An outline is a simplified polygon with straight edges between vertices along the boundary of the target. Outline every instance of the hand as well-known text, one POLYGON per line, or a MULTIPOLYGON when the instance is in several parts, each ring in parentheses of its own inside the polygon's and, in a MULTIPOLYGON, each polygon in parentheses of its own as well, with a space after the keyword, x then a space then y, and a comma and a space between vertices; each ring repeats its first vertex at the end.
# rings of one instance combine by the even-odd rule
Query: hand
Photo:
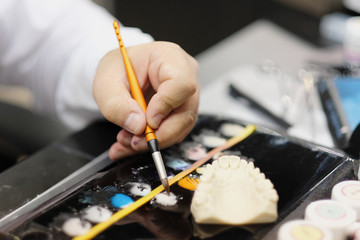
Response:
POLYGON ((176 44, 165 42, 154 42, 127 48, 127 52, 134 69, 148 105, 146 115, 131 95, 122 56, 118 48, 109 53, 100 61, 93 85, 93 94, 100 110, 106 119, 124 128, 117 134, 117 141, 110 147, 109 156, 113 160, 134 154, 135 152, 148 150, 144 133, 147 124, 154 129, 161 148, 165 148, 182 141, 191 130, 196 122, 199 100, 200 86, 197 81, 198 64, 195 60, 176 44))

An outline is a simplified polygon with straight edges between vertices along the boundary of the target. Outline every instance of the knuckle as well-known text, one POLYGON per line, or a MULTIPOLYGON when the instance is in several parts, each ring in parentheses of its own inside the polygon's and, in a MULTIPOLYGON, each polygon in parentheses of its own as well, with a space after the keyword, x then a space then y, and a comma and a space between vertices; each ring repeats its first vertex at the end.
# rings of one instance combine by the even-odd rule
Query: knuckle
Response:
POLYGON ((183 80, 183 91, 187 96, 191 96, 195 94, 198 88, 199 87, 197 82, 192 81, 192 79, 190 78, 183 80))
POLYGON ((173 99, 171 99, 171 97, 166 95, 162 95, 164 96, 161 96, 160 101, 162 104, 161 103, 162 109, 163 111, 168 112, 172 111, 174 108, 173 103, 173 99))

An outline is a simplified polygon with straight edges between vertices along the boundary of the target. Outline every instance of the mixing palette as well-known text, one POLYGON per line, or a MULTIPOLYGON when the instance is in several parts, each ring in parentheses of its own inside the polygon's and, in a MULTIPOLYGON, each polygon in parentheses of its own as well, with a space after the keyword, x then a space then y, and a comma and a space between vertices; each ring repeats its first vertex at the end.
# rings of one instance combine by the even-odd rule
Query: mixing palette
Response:
MULTIPOLYGON (((192 218, 190 210, 191 201, 194 193, 193 189, 184 188, 175 183, 171 188, 171 195, 159 196, 126 217, 99 235, 94 239, 245 239, 275 239, 280 226, 293 219, 304 218, 305 208, 309 203, 319 199, 329 198, 333 186, 343 180, 357 179, 358 169, 358 161, 349 157, 341 151, 326 148, 288 137, 277 132, 262 127, 258 127, 255 133, 222 154, 237 155, 258 167, 273 184, 279 196, 277 221, 273 223, 242 226, 196 224, 192 218)), ((99 221, 104 221, 117 211, 146 194, 161 184, 150 154, 142 154, 119 161, 114 167, 85 184, 77 190, 53 199, 51 206, 44 210, 38 212, 24 221, 14 221, 11 228, 3 235, 10 239, 36 239, 40 240, 61 239, 69 239, 86 231, 99 221)), ((229 138, 232 132, 240 131, 247 124, 241 121, 206 115, 200 116, 195 128, 183 142, 162 151, 169 178, 189 166, 212 148, 229 138)), ((197 178, 198 174, 193 172, 191 177, 197 178)))

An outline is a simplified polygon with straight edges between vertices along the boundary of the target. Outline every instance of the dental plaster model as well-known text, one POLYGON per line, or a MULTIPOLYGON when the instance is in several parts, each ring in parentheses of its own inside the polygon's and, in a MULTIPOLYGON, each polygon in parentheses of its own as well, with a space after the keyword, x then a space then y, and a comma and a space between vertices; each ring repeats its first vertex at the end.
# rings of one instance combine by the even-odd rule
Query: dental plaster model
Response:
POLYGON ((200 182, 194 194, 191 205, 191 212, 196 222, 204 224, 225 224, 236 225, 265 223, 274 222, 277 218, 277 209, 278 195, 270 180, 266 179, 264 174, 260 172, 259 168, 255 168, 252 162, 249 163, 237 156, 223 156, 213 162, 202 169, 202 174, 200 178, 200 182))

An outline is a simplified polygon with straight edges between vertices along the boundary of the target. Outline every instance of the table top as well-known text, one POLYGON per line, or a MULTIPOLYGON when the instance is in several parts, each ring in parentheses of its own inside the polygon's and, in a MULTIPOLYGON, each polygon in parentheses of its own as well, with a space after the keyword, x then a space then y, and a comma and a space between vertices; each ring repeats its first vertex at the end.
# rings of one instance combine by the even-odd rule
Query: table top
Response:
MULTIPOLYGON (((271 84, 264 84, 270 77, 256 71, 257 67, 262 67, 270 62, 284 76, 294 85, 301 83, 304 79, 299 78, 299 74, 304 70, 308 61, 332 64, 341 64, 343 60, 341 46, 336 46, 324 48, 319 48, 307 42, 267 20, 258 20, 195 57, 200 64, 199 79, 202 89, 199 109, 200 113, 225 115, 256 123, 272 128, 278 128, 274 124, 268 121, 252 109, 229 96, 227 88, 230 82, 240 87, 248 86, 244 90, 251 96, 263 96, 265 97, 256 99, 265 104, 269 102, 274 103, 274 96, 270 96, 268 89, 271 84)), ((330 147, 334 146, 316 89, 307 92, 302 85, 303 93, 297 93, 303 96, 297 98, 293 92, 293 102, 298 102, 291 106, 292 115, 284 118, 293 119, 293 127, 287 130, 289 135, 330 147), (311 109, 302 109, 307 99, 311 99, 312 105, 311 109)), ((276 105, 282 104, 280 100, 282 96, 280 96, 278 102, 269 106, 269 110, 276 112, 276 105)))

